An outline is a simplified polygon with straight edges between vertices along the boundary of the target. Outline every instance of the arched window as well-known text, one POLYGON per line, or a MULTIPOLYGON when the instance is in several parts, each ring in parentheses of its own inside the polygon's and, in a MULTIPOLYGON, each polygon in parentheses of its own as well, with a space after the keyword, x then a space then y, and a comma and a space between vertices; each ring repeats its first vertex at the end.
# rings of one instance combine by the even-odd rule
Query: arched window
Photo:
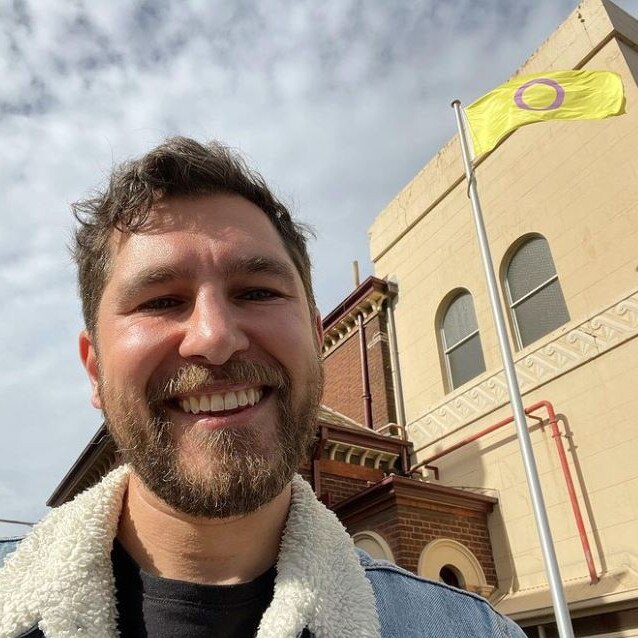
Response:
POLYGON ((545 238, 541 236, 533 236, 522 244, 511 257, 505 275, 505 287, 507 292, 511 315, 519 347, 525 347, 569 321, 569 315, 549 246, 545 238))
POLYGON ((448 585, 461 589, 465 589, 465 583, 461 573, 454 565, 448 564, 442 567, 439 572, 439 580, 448 585))
POLYGON ((488 596, 494 591, 494 587, 488 584, 482 567, 476 556, 464 545, 454 540, 447 538, 439 538, 429 542, 423 550, 419 558, 417 572, 419 576, 444 583, 462 589, 478 593, 484 597, 488 596))
POLYGON ((455 389, 485 371, 485 364, 481 345, 479 332, 471 294, 467 291, 462 291, 451 300, 443 316, 440 325, 440 335, 449 388, 455 389))
POLYGON ((367 530, 354 534, 353 540, 356 547, 364 550, 373 558, 387 560, 394 562, 394 559, 392 551, 385 539, 379 534, 371 530, 367 530))

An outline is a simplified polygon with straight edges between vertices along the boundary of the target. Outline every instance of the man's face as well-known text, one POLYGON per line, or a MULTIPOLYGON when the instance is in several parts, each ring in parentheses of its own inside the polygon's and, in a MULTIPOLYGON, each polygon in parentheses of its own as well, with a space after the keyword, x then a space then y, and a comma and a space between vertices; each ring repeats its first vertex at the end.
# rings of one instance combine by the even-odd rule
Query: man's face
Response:
POLYGON ((93 404, 104 411, 107 424, 122 452, 146 485, 172 507, 193 515, 223 517, 253 511, 279 494, 304 458, 313 435, 323 379, 319 360, 320 324, 309 308, 301 279, 274 226, 260 209, 240 196, 218 195, 187 199, 170 199, 157 205, 144 232, 133 234, 115 232, 111 240, 111 271, 99 305, 95 335, 80 335, 81 355, 93 385, 93 404))

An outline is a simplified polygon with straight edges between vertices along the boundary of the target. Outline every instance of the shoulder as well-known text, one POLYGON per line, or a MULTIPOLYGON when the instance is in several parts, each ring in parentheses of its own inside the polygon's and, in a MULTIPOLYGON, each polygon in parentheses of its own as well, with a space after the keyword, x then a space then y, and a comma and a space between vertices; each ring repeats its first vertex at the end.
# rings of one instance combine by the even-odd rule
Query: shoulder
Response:
MULTIPOLYGON (((421 636, 425 627, 430 627, 437 636, 446 637, 451 636, 505 638, 526 638, 521 629, 510 620, 501 615, 483 598, 473 593, 457 589, 441 583, 424 579, 387 561, 373 559, 364 552, 357 550, 360 562, 373 588, 382 628, 401 627, 401 636, 421 636)), ((382 632, 382 636, 393 636, 394 629, 382 632)))
MULTIPOLYGON (((23 537, 10 537, 8 538, 0 538, 0 570, 1 570, 6 560, 6 558, 16 550, 23 539, 23 537)), ((44 634, 42 632, 37 626, 34 626, 15 637, 16 638, 44 638, 44 634)))
POLYGON ((2 567, 5 561, 7 556, 15 551, 23 538, 21 537, 0 538, 0 568, 2 567))

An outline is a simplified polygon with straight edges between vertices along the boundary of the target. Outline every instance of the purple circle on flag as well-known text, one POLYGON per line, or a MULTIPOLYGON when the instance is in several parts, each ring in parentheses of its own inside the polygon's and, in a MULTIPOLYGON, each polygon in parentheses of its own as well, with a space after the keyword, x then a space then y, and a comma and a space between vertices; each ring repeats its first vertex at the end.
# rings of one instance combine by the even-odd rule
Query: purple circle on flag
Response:
POLYGON ((536 78, 525 83, 518 88, 514 96, 514 100, 517 106, 522 109, 536 111, 543 111, 554 110, 560 107, 564 101, 565 93, 564 89, 557 81, 547 78, 536 78), (549 105, 545 107, 532 107, 524 102, 523 97, 525 90, 536 84, 543 84, 555 89, 556 93, 554 101, 549 105))

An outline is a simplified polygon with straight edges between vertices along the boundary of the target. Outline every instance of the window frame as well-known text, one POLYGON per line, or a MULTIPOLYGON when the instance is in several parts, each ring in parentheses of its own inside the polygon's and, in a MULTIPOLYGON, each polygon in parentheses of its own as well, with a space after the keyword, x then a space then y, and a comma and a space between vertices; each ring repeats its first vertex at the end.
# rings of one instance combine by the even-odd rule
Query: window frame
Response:
MULTIPOLYGON (((515 310, 518 306, 543 290, 553 283, 558 281, 558 283, 569 318, 569 314, 560 283, 558 272, 549 243, 546 237, 539 233, 530 233, 518 239, 508 250, 502 263, 501 277, 501 281, 506 297, 509 319, 513 335, 514 334, 516 350, 521 350, 530 346, 538 341, 541 337, 524 345, 520 330, 518 317, 515 310), (554 274, 537 286, 514 301, 512 297, 508 274, 512 261, 523 247, 529 242, 535 239, 542 239, 545 243, 554 267, 554 274)), ((544 334, 543 336, 550 334, 559 328, 558 327, 544 334)))
POLYGON ((480 331, 474 303, 474 298, 471 292, 465 288, 457 288, 446 296, 440 306, 437 324, 439 341, 442 363, 445 375, 444 379, 446 387, 446 393, 451 392, 471 381, 481 374, 483 374, 487 369, 480 335, 480 331), (474 376, 460 384, 455 386, 452 374, 452 369, 449 356, 452 352, 467 342, 477 335, 483 362, 483 370, 474 376), (476 329, 455 343, 450 346, 447 343, 444 326, 445 320, 453 304, 461 297, 469 294, 470 297, 476 329))

